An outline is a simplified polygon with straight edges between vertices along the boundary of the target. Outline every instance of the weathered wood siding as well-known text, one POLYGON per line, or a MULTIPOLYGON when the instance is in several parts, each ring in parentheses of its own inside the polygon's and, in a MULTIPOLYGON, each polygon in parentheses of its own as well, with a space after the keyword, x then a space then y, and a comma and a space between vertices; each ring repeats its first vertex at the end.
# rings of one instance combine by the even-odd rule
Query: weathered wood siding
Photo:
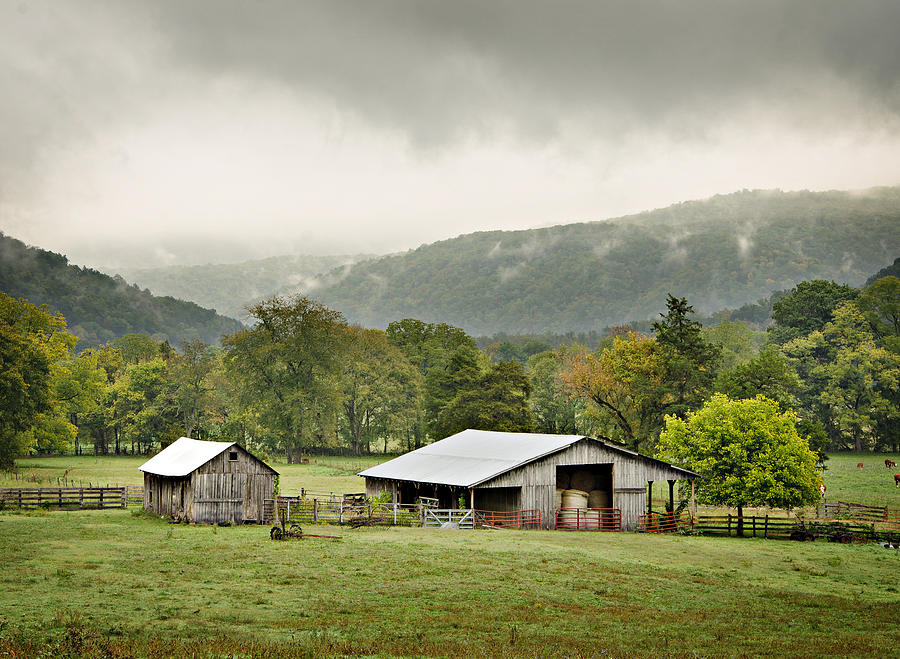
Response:
POLYGON ((266 465, 239 446, 235 445, 198 468, 192 475, 193 508, 190 512, 190 520, 199 523, 215 523, 226 521, 235 523, 263 521, 264 500, 274 498, 274 471, 266 465), (231 453, 237 453, 236 460, 230 460, 231 453))
POLYGON ((178 519, 190 519, 188 512, 191 506, 193 495, 190 476, 180 477, 169 477, 146 473, 144 473, 144 508, 158 514, 172 517, 178 519))
POLYGON ((556 494, 556 465, 571 465, 612 464, 612 507, 621 509, 623 530, 632 530, 638 525, 638 517, 646 507, 646 490, 648 481, 676 480, 685 478, 684 474, 644 456, 635 456, 614 450, 595 440, 583 439, 564 450, 505 473, 480 485, 476 490, 491 487, 521 487, 520 505, 522 509, 538 509, 542 512, 544 528, 555 528, 556 494))

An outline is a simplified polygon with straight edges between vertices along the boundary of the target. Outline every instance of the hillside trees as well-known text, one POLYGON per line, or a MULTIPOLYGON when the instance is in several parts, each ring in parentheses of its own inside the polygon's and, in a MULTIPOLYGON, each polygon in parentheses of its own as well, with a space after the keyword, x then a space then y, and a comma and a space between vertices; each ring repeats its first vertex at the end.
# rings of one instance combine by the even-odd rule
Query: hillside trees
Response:
POLYGON ((239 331, 223 340, 229 374, 238 381, 242 403, 259 411, 259 421, 278 437, 278 449, 283 451, 289 463, 299 459, 305 445, 323 444, 326 437, 334 437, 341 396, 340 380, 341 364, 348 347, 348 331, 346 322, 341 314, 302 296, 287 299, 275 297, 248 309, 258 323, 252 330, 239 331))
POLYGON ((801 394, 804 408, 812 415, 824 421, 833 445, 838 448, 852 448, 858 451, 888 444, 892 438, 881 433, 892 428, 900 416, 900 409, 897 404, 900 381, 900 356, 877 345, 867 320, 853 302, 845 302, 834 309, 833 320, 820 329, 786 343, 781 349, 801 376, 804 384, 801 394))
POLYGON ((390 343, 384 331, 356 326, 349 328, 350 344, 345 360, 342 380, 344 396, 342 406, 346 421, 346 428, 353 453, 359 455, 364 445, 368 451, 372 439, 382 438, 386 445, 388 437, 405 436, 408 445, 414 432, 421 406, 424 380, 419 370, 414 367, 399 349, 390 343))
POLYGON ((61 361, 68 357, 77 339, 67 333, 65 320, 60 314, 52 314, 45 308, 38 308, 24 300, 17 300, 0 292, 0 410, 0 468, 12 468, 15 457, 34 446, 43 432, 49 431, 54 439, 65 440, 74 437, 73 429, 61 418, 54 388, 54 372, 61 361))
POLYGON ((667 369, 667 353, 654 338, 631 332, 626 335, 614 337, 613 346, 595 352, 574 355, 568 366, 559 376, 568 390, 593 406, 600 420, 600 430, 632 450, 638 450, 652 444, 661 425, 665 404, 670 398, 666 387, 667 369))
POLYGON ((783 344, 791 340, 808 334, 823 327, 832 320, 834 311, 842 302, 855 299, 859 292, 850 286, 823 280, 802 281, 787 294, 773 303, 771 317, 774 324, 768 330, 770 343, 783 344))
POLYGON ((586 417, 586 408, 584 402, 566 385, 561 376, 566 367, 578 356, 584 356, 587 352, 587 348, 574 344, 568 346, 562 345, 553 350, 544 351, 531 356, 526 365, 526 371, 532 386, 532 393, 530 403, 538 432, 553 434, 579 434, 590 435, 593 426, 586 417))
POLYGON ((671 395, 671 401, 666 406, 666 412, 682 415, 687 411, 699 407, 709 394, 721 359, 721 349, 718 345, 707 342, 703 337, 702 326, 698 321, 691 318, 694 310, 685 298, 677 298, 669 294, 666 301, 667 310, 653 325, 657 341, 665 353, 665 383, 671 395))
POLYGON ((473 429, 512 432, 533 432, 535 420, 527 402, 532 389, 521 363, 509 361, 491 365, 484 371, 470 371, 467 366, 456 372, 456 379, 452 379, 451 396, 439 410, 432 426, 436 438, 442 438, 469 428, 473 429))

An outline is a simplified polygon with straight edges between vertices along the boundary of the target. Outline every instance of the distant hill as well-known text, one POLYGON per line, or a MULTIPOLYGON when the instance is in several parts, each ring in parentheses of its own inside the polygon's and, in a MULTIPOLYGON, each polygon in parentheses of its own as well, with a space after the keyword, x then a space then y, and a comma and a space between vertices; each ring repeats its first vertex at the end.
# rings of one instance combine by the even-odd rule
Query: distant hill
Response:
POLYGON ((344 255, 328 256, 293 255, 275 257, 232 264, 214 264, 190 266, 174 266, 138 269, 118 268, 113 271, 103 268, 159 295, 168 295, 181 299, 193 301, 202 306, 213 309, 224 315, 244 321, 248 320, 245 306, 278 293, 291 293, 319 285, 316 275, 372 257, 365 255, 344 255))
POLYGON ((112 277, 94 270, 70 265, 65 256, 25 245, 22 241, 0 234, 0 290, 13 297, 24 298, 37 305, 45 304, 52 310, 61 312, 67 319, 69 331, 80 339, 77 349, 98 345, 128 333, 144 333, 167 339, 177 349, 183 340, 200 339, 208 343, 217 343, 222 334, 232 333, 242 327, 241 323, 194 304, 169 297, 157 297, 128 283, 120 277, 112 277))
POLYGON ((878 280, 884 277, 891 276, 900 278, 900 256, 892 264, 885 267, 880 270, 874 275, 868 278, 865 283, 866 288, 878 280))
POLYGON ((821 278, 858 285, 900 253, 900 188, 881 188, 858 192, 816 192, 744 191, 611 220, 520 231, 478 232, 357 264, 348 272, 330 272, 333 282, 306 291, 362 325, 384 327, 389 321, 406 317, 457 324, 473 334, 565 332, 584 332, 624 322, 647 319, 664 309, 666 293, 685 297, 702 313, 738 307, 808 279, 821 278))

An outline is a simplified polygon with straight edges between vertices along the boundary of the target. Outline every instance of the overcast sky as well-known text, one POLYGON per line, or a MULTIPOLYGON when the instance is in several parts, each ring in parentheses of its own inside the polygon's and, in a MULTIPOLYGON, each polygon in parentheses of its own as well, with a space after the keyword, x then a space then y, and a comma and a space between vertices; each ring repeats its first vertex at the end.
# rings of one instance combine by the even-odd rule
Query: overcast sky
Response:
POLYGON ((287 253, 387 252, 476 230, 522 228, 605 218, 745 188, 851 189, 900 183, 900 1, 768 0, 546 1, 276 1, 140 2, 0 0, 0 231, 89 264, 202 262, 287 253))

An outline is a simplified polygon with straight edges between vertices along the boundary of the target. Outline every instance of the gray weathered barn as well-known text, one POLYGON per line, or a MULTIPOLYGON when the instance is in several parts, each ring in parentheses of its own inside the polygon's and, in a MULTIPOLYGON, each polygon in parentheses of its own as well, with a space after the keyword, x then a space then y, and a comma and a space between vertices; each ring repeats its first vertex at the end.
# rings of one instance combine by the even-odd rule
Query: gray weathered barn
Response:
POLYGON ((468 508, 489 511, 541 510, 543 528, 555 528, 556 511, 559 507, 558 490, 569 486, 574 477, 591 483, 599 498, 607 504, 595 507, 620 509, 623 530, 632 530, 637 526, 639 516, 647 509, 648 493, 654 482, 667 481, 671 499, 675 481, 697 479, 698 474, 599 440, 582 436, 479 431, 469 429, 359 473, 366 479, 366 495, 375 496, 382 492, 391 492, 394 503, 412 503, 421 496, 438 498, 441 508, 456 508, 459 497, 463 496, 468 508))
POLYGON ((234 442, 202 441, 181 437, 138 468, 144 472, 144 508, 159 514, 195 523, 244 522, 264 522, 264 500, 273 498, 275 477, 277 472, 234 442))

